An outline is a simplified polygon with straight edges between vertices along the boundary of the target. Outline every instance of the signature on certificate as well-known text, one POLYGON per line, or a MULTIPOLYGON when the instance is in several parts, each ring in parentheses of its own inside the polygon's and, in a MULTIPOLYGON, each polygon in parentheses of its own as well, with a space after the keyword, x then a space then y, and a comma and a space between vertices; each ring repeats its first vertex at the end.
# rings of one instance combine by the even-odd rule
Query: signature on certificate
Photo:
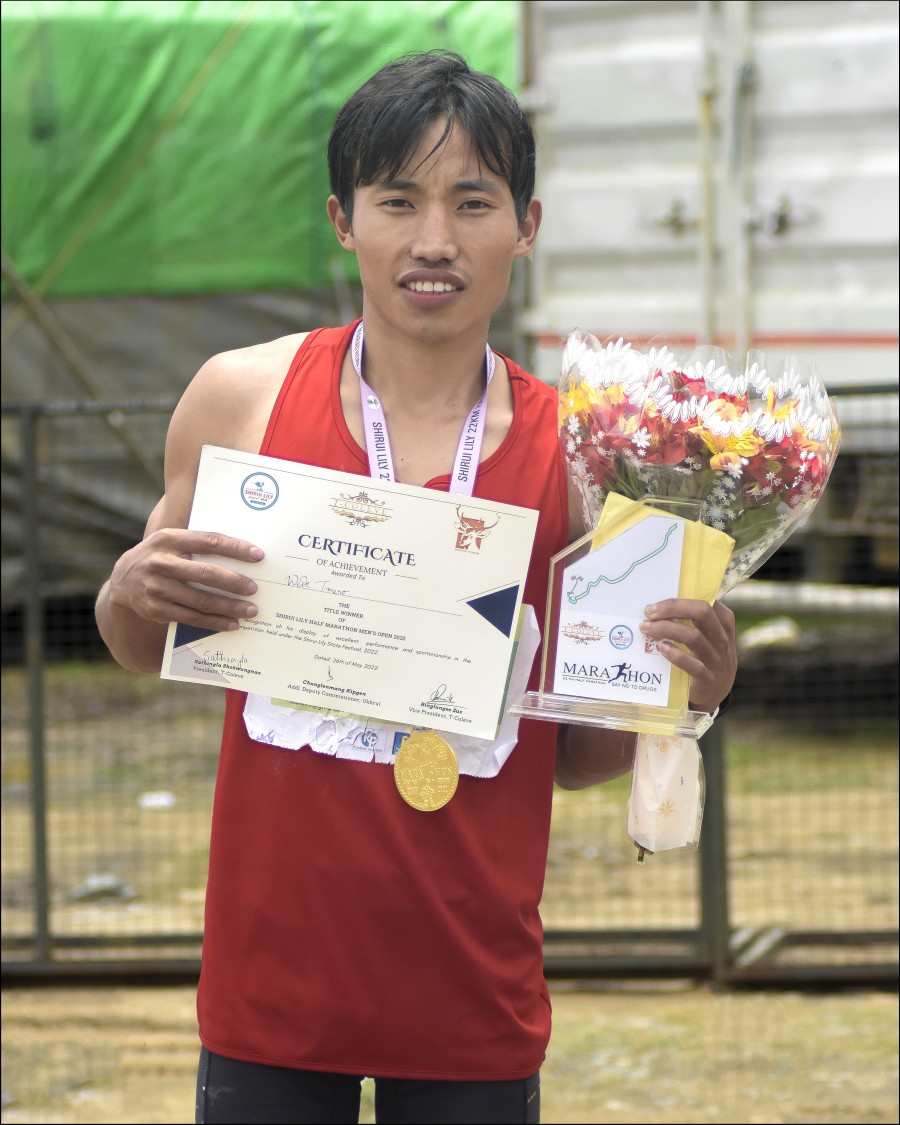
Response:
POLYGON ((447 688, 446 684, 441 684, 438 688, 433 691, 429 697, 429 702, 453 702, 453 695, 447 693, 447 688))

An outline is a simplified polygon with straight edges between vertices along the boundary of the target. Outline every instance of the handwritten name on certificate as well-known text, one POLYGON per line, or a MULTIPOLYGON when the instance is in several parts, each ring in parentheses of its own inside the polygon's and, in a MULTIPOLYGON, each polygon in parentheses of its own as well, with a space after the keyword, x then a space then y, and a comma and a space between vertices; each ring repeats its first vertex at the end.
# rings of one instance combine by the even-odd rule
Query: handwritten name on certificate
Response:
POLYGON ((391 722, 492 738, 499 727, 538 512, 511 505, 362 477, 207 445, 203 448, 189 528, 216 531, 248 540, 266 551, 264 561, 249 565, 210 555, 210 561, 249 574, 257 584, 258 616, 234 631, 218 632, 170 624, 162 670, 163 678, 228 686, 327 711, 339 711, 391 722))

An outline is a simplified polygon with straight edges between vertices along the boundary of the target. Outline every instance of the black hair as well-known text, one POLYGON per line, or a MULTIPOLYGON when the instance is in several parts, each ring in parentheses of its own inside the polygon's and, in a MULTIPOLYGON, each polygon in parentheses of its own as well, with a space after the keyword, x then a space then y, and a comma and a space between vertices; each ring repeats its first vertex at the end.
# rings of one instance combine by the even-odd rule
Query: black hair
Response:
POLYGON ((338 114, 328 142, 328 159, 331 189, 351 221, 355 187, 368 186, 381 179, 395 179, 420 143, 428 127, 437 119, 446 118, 446 127, 433 151, 437 151, 457 125, 465 131, 480 162, 507 182, 513 196, 518 221, 523 220, 534 191, 536 146, 533 131, 516 99, 500 81, 471 69, 460 55, 446 51, 431 51, 405 55, 382 68, 350 96, 338 114))

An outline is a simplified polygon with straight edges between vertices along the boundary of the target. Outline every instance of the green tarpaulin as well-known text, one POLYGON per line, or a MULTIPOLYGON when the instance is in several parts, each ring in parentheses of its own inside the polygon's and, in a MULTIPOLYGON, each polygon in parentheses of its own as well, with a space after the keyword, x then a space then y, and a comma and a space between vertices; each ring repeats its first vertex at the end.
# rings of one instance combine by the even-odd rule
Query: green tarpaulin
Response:
MULTIPOLYGON (((332 284, 336 244, 323 214, 328 185, 324 153, 330 125, 342 100, 383 63, 407 51, 440 48, 458 50, 476 67, 514 85, 518 5, 514 2, 374 2, 168 2, 6 2, 2 4, 2 243, 14 267, 41 296, 161 295, 314 288, 332 284)), ((342 255, 342 268, 352 269, 352 259, 342 255)))
MULTIPOLYGON (((23 477, 24 418, 10 413, 2 418, 2 610, 21 604, 28 581, 50 597, 93 596, 119 554, 137 539, 159 494, 158 478, 135 453, 135 442, 160 461, 167 414, 154 411, 107 417, 71 415, 61 404, 87 398, 110 402, 174 399, 209 355, 325 324, 345 322, 360 310, 354 258, 340 250, 324 214, 328 184, 324 149, 333 119, 344 98, 384 63, 410 50, 453 49, 512 86, 516 70, 517 2, 172 2, 33 2, 2 2, 2 236, 4 261, 44 303, 29 312, 4 280, 0 310, 3 404, 53 404, 56 413, 37 427, 38 518, 26 520, 23 477), (41 561, 32 573, 25 565, 25 525, 37 531, 41 561), (53 319, 49 328, 35 313, 41 308, 53 319)), ((494 345, 512 349, 498 328, 494 345)))

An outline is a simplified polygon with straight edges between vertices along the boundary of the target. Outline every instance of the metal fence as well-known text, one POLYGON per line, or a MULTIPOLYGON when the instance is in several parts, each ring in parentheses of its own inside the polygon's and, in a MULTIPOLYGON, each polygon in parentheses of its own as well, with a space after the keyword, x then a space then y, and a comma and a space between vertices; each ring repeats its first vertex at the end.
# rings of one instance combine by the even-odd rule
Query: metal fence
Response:
MULTIPOLYGON (((708 792, 700 853, 655 855, 640 864, 625 831, 626 779, 579 793, 556 793, 543 911, 548 974, 578 976, 695 977, 735 984, 826 982, 888 984, 897 979, 898 905, 898 736, 896 452, 879 450, 869 466, 849 465, 851 483, 836 481, 834 502, 810 529, 728 599, 739 619, 741 666, 732 708, 703 740, 708 792), (865 503, 880 513, 874 531, 859 516, 865 503), (823 565, 831 583, 804 581, 823 565), (894 457, 894 494, 884 465, 894 457)), ((132 675, 114 666, 97 639, 87 596, 139 532, 156 488, 137 460, 122 456, 121 434, 157 449, 170 403, 7 406, 3 416, 4 591, 13 590, 4 617, 2 804, 2 969, 4 978, 193 975, 198 972, 210 810, 222 701, 218 690, 132 675)))

